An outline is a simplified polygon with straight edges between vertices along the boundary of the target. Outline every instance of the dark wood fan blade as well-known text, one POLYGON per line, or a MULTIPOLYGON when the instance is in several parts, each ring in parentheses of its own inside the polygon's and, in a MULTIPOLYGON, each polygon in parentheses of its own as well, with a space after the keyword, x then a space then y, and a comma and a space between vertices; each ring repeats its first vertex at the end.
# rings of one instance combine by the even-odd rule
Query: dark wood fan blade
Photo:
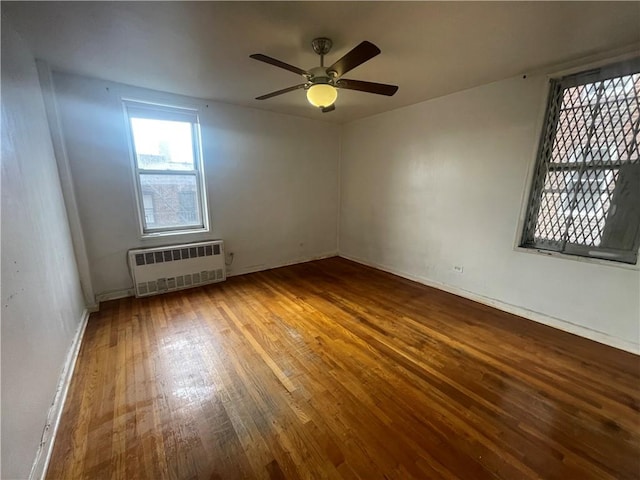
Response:
POLYGON ((251 54, 250 58, 264 62, 269 64, 292 72, 301 75, 305 75, 309 73, 306 71, 281 61, 265 55, 261 54, 251 54))
POLYGON ((300 89, 305 87, 305 83, 301 84, 290 87, 280 90, 269 93, 255 98, 257 99, 255 100, 263 100, 271 98, 292 91, 300 89))
POLYGON ((393 85, 347 79, 341 79, 336 82, 336 87, 343 89, 348 89, 389 96, 393 96, 397 91, 399 87, 394 85, 393 85))
POLYGON ((325 113, 333 111, 336 109, 335 104, 330 105, 321 109, 322 113, 325 113))
POLYGON ((327 69, 327 71, 336 73, 337 77, 340 77, 349 71, 376 56, 381 52, 379 48, 373 44, 367 41, 363 41, 357 46, 337 61, 327 69))

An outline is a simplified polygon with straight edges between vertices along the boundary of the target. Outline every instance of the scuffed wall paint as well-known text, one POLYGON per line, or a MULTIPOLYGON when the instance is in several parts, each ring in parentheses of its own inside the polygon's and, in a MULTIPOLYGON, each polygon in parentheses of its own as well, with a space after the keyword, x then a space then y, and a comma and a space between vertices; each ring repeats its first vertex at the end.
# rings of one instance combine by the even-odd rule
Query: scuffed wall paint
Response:
POLYGON ((59 180, 34 59, 21 39, 3 17, 2 26, 2 78, 1 235, 1 302, 2 444, 2 479, 27 479, 35 458, 66 357, 83 314, 84 306, 59 180))

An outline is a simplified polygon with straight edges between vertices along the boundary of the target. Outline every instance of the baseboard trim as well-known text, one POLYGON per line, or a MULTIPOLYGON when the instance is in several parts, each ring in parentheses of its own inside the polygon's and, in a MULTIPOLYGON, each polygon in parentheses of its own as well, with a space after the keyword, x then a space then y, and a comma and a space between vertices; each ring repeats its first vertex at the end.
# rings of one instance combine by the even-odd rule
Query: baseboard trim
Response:
POLYGON ((336 251, 330 252, 285 262, 281 263, 267 264, 262 264, 245 267, 241 269, 226 273, 228 277, 243 275, 263 271, 299 264, 306 263, 313 261, 334 257, 339 255, 336 251))
POLYGON ((46 474, 53 450, 55 439, 64 407, 70 384, 82 342, 88 319, 91 313, 89 309, 85 309, 83 313, 81 321, 77 329, 70 349, 67 356, 56 390, 53 402, 49 410, 46 423, 43 432, 40 444, 29 476, 29 480, 43 480, 46 474))
POLYGON ((98 305, 102 302, 120 299, 128 297, 134 296, 134 291, 132 287, 127 289, 115 290, 101 293, 96 295, 96 301, 98 305))
POLYGON ((374 268, 435 288, 439 289, 506 312, 573 334, 622 350, 638 355, 640 351, 640 344, 608 335, 608 334, 579 325, 542 313, 504 302, 500 300, 482 295, 423 277, 404 272, 388 266, 343 253, 339 253, 340 257, 374 268))
MULTIPOLYGON (((245 267, 238 270, 227 271, 227 278, 235 276, 243 275, 298 264, 338 256, 337 250, 321 254, 285 262, 281 263, 267 264, 261 264, 245 267)), ((97 306, 90 309, 90 311, 98 311, 100 302, 120 299, 134 296, 134 288, 129 288, 127 289, 115 290, 101 293, 96 295, 97 306)))

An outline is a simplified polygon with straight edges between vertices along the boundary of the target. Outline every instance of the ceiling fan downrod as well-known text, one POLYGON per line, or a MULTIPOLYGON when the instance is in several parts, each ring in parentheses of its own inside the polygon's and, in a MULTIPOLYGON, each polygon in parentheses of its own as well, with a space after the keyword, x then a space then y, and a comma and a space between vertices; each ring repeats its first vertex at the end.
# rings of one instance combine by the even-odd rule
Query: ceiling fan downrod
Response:
POLYGON ((320 55, 320 66, 324 68, 324 56, 331 50, 332 46, 332 42, 329 38, 323 37, 313 39, 311 43, 314 52, 320 55))

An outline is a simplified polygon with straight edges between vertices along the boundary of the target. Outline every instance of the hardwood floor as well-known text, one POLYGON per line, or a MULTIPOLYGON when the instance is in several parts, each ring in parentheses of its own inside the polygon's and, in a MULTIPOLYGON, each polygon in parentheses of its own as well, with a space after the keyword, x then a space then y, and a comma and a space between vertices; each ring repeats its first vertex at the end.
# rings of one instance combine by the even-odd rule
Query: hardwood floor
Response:
POLYGON ((229 279, 226 283, 145 299, 124 299, 103 304, 100 312, 90 317, 48 472, 48 479, 286 479, 311 478, 342 479, 592 479, 640 479, 640 358, 524 319, 339 258, 334 258, 229 279))

